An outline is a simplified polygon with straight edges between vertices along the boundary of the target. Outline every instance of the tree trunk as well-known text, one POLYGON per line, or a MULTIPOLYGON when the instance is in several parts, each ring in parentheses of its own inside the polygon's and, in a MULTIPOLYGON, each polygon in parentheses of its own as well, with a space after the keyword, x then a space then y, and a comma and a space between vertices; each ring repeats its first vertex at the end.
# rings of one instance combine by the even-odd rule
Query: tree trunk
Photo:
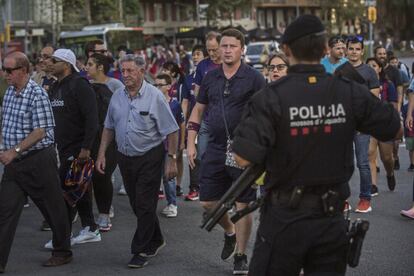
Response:
POLYGON ((91 9, 91 4, 90 0, 85 0, 85 13, 87 21, 87 24, 90 25, 92 24, 91 9))

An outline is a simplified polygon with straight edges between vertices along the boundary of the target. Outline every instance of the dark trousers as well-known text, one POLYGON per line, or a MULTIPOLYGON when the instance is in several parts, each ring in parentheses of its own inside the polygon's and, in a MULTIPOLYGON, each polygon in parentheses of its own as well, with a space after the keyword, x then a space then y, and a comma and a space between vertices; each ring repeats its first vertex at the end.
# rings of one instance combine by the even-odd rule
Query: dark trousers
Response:
MULTIPOLYGON (((116 160, 117 156, 116 145, 113 141, 109 146, 106 152, 106 161, 105 174, 102 174, 95 170, 92 178, 94 194, 96 202, 97 207, 100 214, 109 214, 112 202, 113 196, 113 185, 111 177, 115 169, 117 164, 116 160)), ((94 155, 94 160, 98 159, 94 155)))
POLYGON ((268 202, 262 211, 251 263, 249 269, 249 275, 260 276, 297 276, 303 267, 305 275, 318 275, 334 276, 345 275, 346 267, 346 258, 348 245, 348 241, 346 235, 346 224, 342 213, 329 217, 320 212, 316 212, 312 210, 293 210, 286 206, 273 206, 268 202))
POLYGON ((50 226, 53 233, 53 244, 54 248, 52 252, 53 256, 68 256, 72 255, 70 248, 70 227, 68 222, 64 199, 63 198, 58 174, 56 154, 53 147, 49 147, 25 158, 20 161, 16 161, 4 167, 4 172, 0 186, 0 264, 5 268, 12 243, 25 200, 25 193, 29 196, 39 209, 50 226))
MULTIPOLYGON (((77 211, 81 221, 82 227, 90 226, 90 231, 95 231, 97 228, 94 218, 93 212, 92 193, 92 186, 90 185, 87 190, 84 194, 82 198, 78 201, 75 207, 73 207, 66 203, 68 216, 68 220, 71 230, 72 226, 72 223, 77 211)), ((69 171, 72 162, 71 158, 68 160, 70 156, 60 153, 61 159, 61 164, 59 168, 59 172, 60 180, 63 186, 68 171, 69 171)))
POLYGON ((162 170, 163 159, 165 155, 165 151, 163 143, 147 152, 143 156, 129 157, 118 152, 118 163, 123 180, 125 188, 129 198, 130 204, 137 218, 137 227, 132 241, 131 248, 132 254, 137 254, 145 252, 155 245, 159 245, 163 240, 158 218, 156 212, 158 197, 158 193, 160 185, 162 170))

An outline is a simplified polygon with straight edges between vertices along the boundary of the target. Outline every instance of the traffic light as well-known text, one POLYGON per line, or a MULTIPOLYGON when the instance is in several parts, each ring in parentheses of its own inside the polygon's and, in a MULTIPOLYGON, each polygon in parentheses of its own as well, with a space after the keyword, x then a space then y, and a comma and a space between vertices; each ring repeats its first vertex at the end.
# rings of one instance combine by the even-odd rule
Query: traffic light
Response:
POLYGON ((377 12, 376 7, 374 7, 370 6, 372 7, 368 7, 368 20, 373 23, 375 23, 377 19, 377 12))

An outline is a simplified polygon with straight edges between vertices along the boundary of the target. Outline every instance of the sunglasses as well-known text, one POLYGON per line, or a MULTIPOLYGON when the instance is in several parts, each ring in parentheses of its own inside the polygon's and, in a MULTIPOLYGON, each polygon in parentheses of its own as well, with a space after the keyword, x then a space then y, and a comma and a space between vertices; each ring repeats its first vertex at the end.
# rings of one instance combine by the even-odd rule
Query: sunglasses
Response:
POLYGON ((65 62, 63 60, 59 60, 59 59, 52 58, 51 60, 53 64, 54 64, 61 62, 65 62))
POLYGON ((102 50, 95 50, 92 52, 97 53, 104 54, 108 52, 109 51, 104 49, 102 50))
POLYGON ((39 59, 43 59, 44 60, 49 59, 52 57, 48 55, 40 55, 39 59))
POLYGON ((13 68, 8 68, 3 66, 2 69, 2 70, 8 74, 12 74, 13 71, 18 70, 24 67, 20 66, 13 68))
POLYGON ((347 40, 349 42, 358 42, 363 43, 364 41, 364 40, 363 36, 359 35, 354 35, 356 36, 349 36, 347 40))
POLYGON ((268 65, 267 68, 269 71, 275 71, 273 70, 277 69, 277 71, 282 71, 286 69, 287 67, 287 65, 285 64, 278 64, 276 65, 268 65))

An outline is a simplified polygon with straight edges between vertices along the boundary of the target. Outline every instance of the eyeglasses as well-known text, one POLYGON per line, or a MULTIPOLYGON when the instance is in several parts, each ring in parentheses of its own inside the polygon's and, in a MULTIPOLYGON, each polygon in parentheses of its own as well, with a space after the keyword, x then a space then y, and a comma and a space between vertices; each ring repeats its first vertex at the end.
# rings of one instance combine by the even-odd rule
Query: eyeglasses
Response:
POLYGON ((155 87, 161 87, 166 86, 169 84, 154 84, 155 87))
POLYGON ((2 69, 2 70, 8 74, 12 74, 13 71, 23 68, 24 67, 20 66, 13 68, 8 68, 3 66, 2 69))
POLYGON ((65 62, 63 60, 59 60, 59 59, 52 58, 51 60, 53 64, 54 64, 61 62, 65 62))
POLYGON ((356 36, 349 36, 347 40, 349 42, 358 42, 363 43, 364 41, 364 40, 363 36, 359 35, 354 35, 356 36))
POLYGON ((100 50, 95 50, 92 52, 97 53, 104 54, 108 52, 108 50, 104 49, 100 50))
POLYGON ((335 37, 330 38, 328 44, 331 48, 332 47, 336 44, 339 43, 345 43, 345 39, 344 41, 343 37, 339 36, 335 36, 335 37))
POLYGON ((268 65, 267 67, 268 71, 275 71, 273 70, 277 69, 277 71, 282 71, 286 69, 287 67, 287 65, 285 64, 278 64, 276 65, 268 65))
POLYGON ((226 81, 224 90, 223 94, 225 98, 226 97, 230 96, 231 92, 229 87, 230 85, 229 81, 227 79, 226 81))
POLYGON ((51 57, 52 56, 48 55, 42 54, 44 55, 40 55, 39 58, 40 59, 47 60, 45 59, 50 59, 51 57))

